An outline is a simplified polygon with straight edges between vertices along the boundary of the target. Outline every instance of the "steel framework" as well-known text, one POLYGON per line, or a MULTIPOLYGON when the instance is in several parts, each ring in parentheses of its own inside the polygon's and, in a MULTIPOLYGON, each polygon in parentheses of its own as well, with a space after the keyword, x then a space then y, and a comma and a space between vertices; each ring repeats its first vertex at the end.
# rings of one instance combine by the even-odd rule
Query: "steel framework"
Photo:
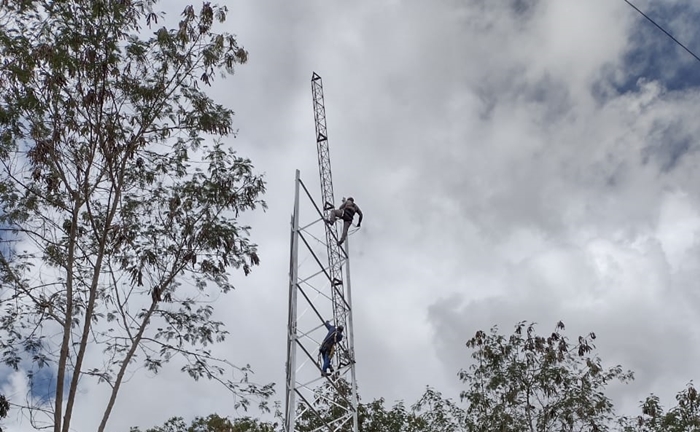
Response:
POLYGON ((349 238, 345 243, 345 249, 337 245, 338 236, 337 227, 324 223, 334 206, 333 187, 322 82, 320 76, 314 72, 311 79, 322 206, 318 205, 296 170, 294 209, 291 220, 289 310, 286 374, 286 407, 285 432, 295 432, 301 420, 314 431, 346 432, 358 431, 357 409, 359 402, 357 393, 350 279, 349 238), (336 348, 332 361, 336 373, 325 377, 321 376, 318 348, 327 331, 323 323, 332 320, 334 326, 344 325, 346 335, 336 348))

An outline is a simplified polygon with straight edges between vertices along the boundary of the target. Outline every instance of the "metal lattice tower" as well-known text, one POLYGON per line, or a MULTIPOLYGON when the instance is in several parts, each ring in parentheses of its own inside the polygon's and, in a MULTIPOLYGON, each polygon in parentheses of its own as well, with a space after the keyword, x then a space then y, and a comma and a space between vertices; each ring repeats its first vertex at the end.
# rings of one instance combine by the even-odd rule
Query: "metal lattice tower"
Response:
POLYGON ((337 245, 338 235, 336 226, 330 226, 324 221, 335 207, 322 82, 321 77, 314 72, 311 79, 322 206, 318 205, 296 170, 294 208, 292 219, 290 262, 289 313, 286 375, 286 407, 285 432, 295 432, 300 421, 312 430, 335 432, 358 432, 357 410, 359 403, 356 382, 350 280, 349 239, 344 243, 345 249, 337 245), (323 324, 330 320, 334 326, 344 325, 344 338, 337 346, 331 361, 336 373, 322 378, 319 360, 319 346, 328 331, 323 324))

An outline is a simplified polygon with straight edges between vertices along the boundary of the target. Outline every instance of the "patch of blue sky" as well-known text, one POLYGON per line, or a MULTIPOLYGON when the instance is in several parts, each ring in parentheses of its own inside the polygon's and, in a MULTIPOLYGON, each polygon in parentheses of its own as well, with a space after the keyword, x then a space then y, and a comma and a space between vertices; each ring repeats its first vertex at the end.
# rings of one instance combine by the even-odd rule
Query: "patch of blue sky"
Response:
MULTIPOLYGON (((630 36, 630 47, 623 60, 623 80, 611 83, 620 94, 637 90, 640 79, 648 81, 658 81, 669 91, 680 91, 700 87, 700 62, 640 14, 630 8, 630 13, 637 14, 636 23, 630 36)), ((694 53, 700 57, 700 27, 696 26, 700 18, 700 9, 689 2, 651 2, 643 6, 637 5, 641 10, 694 53)))
MULTIPOLYGON (((33 398, 42 402, 48 402, 55 397, 57 378, 54 368, 43 367, 45 368, 35 368, 31 373, 32 378, 30 381, 30 390, 33 398)), ((64 395, 67 395, 68 386, 70 382, 70 375, 64 381, 64 395)))
MULTIPOLYGON (((51 401, 55 396, 57 380, 56 369, 50 365, 40 368, 30 362, 29 359, 24 359, 19 366, 19 372, 24 374, 28 378, 27 387, 30 393, 29 397, 36 402, 47 403, 51 401)), ((9 388, 12 384, 12 374, 16 372, 10 367, 5 365, 0 365, 0 388, 9 388)), ((69 370, 64 380, 64 396, 67 396, 72 374, 69 370)), ((7 394, 9 398, 18 397, 22 398, 28 395, 17 395, 7 394)))

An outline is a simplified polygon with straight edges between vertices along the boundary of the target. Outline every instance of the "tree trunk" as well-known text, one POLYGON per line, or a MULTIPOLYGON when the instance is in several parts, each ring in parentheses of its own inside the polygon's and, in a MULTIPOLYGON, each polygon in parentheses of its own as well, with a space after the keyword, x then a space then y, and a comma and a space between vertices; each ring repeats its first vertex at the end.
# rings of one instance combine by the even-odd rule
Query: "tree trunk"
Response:
POLYGON ((71 330, 73 306, 73 271, 75 248, 75 242, 78 223, 79 212, 81 207, 80 201, 76 199, 74 204, 71 228, 69 237, 68 254, 65 268, 67 272, 66 279, 66 307, 62 341, 58 366, 55 399, 54 422, 54 432, 61 432, 61 419, 63 400, 64 384, 67 360, 71 338, 71 330))

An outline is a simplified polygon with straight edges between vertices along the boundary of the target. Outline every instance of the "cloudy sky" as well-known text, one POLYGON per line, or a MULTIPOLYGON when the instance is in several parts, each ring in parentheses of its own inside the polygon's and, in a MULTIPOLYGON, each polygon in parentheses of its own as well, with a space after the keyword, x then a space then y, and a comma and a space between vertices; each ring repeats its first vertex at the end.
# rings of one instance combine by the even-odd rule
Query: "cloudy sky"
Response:
MULTIPOLYGON (((622 412, 629 412, 650 391, 659 394, 668 405, 687 381, 699 378, 700 270, 700 123, 696 122, 700 99, 700 64, 621 0, 556 1, 488 0, 458 1, 381 0, 227 1, 231 12, 227 27, 249 51, 251 60, 232 77, 215 85, 215 96, 235 111, 239 136, 229 142, 267 175, 269 211, 248 216, 263 264, 249 277, 234 276, 238 290, 218 300, 218 314, 233 334, 219 351, 238 364, 252 364, 257 382, 277 382, 277 400, 284 398, 290 221, 296 168, 317 192, 318 174, 310 84, 313 70, 323 76, 336 198, 352 195, 365 214, 362 229, 352 236, 352 276, 358 380, 362 399, 416 400, 428 384, 454 398, 461 389, 455 374, 469 362, 465 342, 477 331, 497 324, 507 333, 518 320, 537 321, 544 333, 562 319, 571 337, 594 330, 603 361, 636 371, 635 383, 610 390, 622 412)), ((111 431, 160 424, 170 416, 235 415, 232 397, 218 387, 171 371, 157 376, 137 375, 125 385, 111 421, 111 431)), ((697 24, 700 6, 691 2, 638 0, 634 3, 694 50, 700 51, 697 24)), ((84 388, 74 431, 94 430, 104 405, 102 389, 84 388)), ((172 26, 187 1, 167 1, 172 26)), ((27 421, 11 417, 8 430, 29 430, 27 421)), ((21 394, 23 389, 7 385, 2 391, 21 394)))

